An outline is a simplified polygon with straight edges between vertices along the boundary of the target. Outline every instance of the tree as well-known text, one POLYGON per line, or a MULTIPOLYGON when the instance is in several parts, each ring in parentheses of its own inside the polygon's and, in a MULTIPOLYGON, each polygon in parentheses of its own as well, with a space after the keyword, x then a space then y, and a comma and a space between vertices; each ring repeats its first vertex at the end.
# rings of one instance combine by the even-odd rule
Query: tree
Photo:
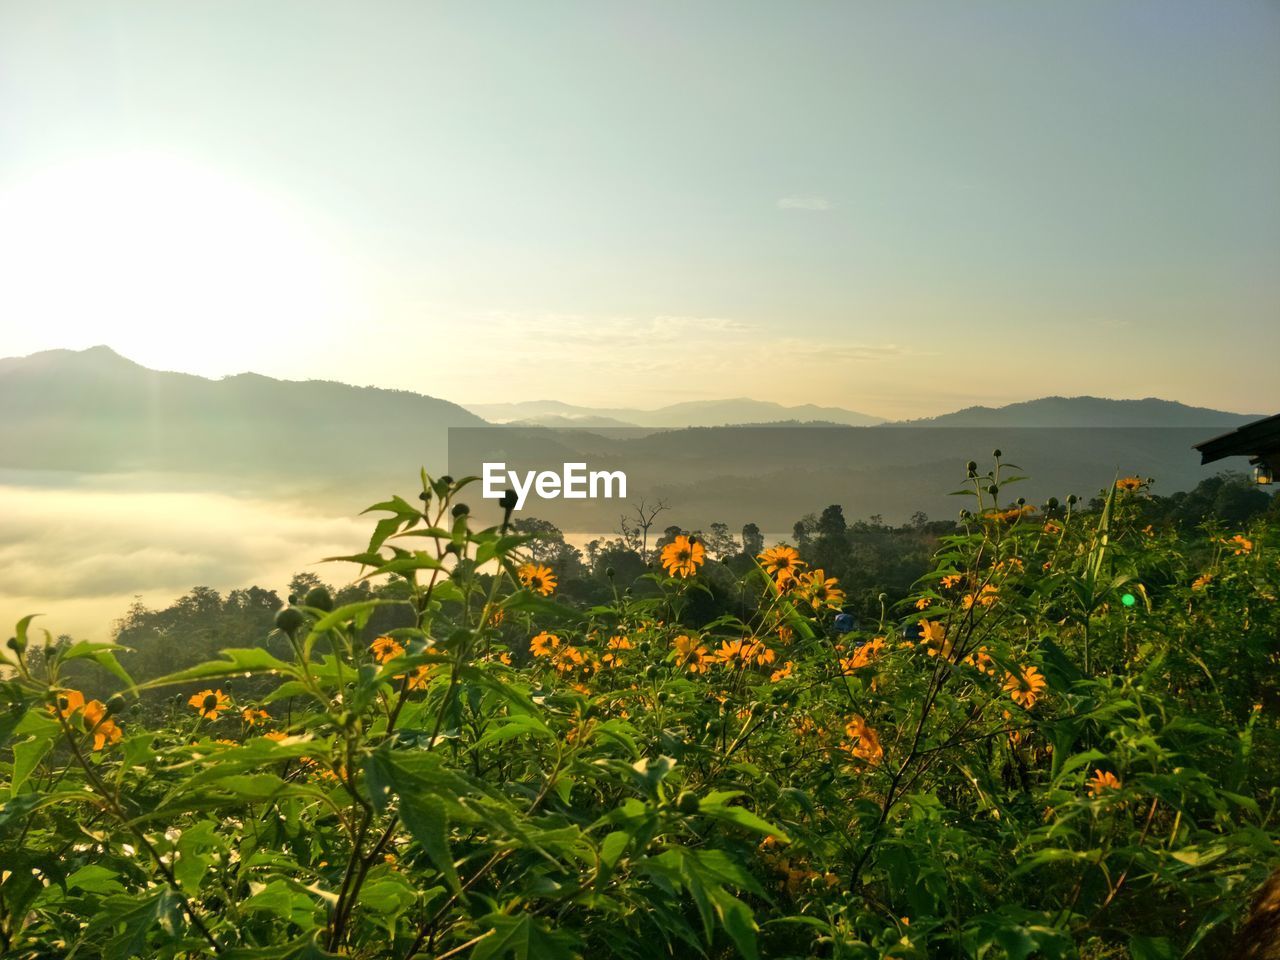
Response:
POLYGON ((720 522, 714 522, 708 527, 709 531, 703 538, 707 552, 719 560, 740 553, 740 545, 730 532, 727 524, 720 522))
POLYGON ((764 537, 757 524, 753 523, 746 523, 742 529, 742 545, 743 553, 750 557, 755 557, 764 550, 765 543, 764 537))
POLYGON ((668 504, 663 500, 658 500, 656 504, 651 505, 643 498, 633 507, 634 515, 626 514, 621 516, 619 533, 628 547, 637 551, 647 564, 649 558, 648 549, 648 535, 659 514, 668 509, 668 504))

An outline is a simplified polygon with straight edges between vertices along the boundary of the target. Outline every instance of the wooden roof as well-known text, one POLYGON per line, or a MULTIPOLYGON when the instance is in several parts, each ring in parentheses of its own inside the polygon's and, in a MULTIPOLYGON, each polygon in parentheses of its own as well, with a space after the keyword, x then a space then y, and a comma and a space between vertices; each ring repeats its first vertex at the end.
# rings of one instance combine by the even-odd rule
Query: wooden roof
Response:
POLYGON ((1201 453, 1202 465, 1232 456, 1273 456, 1280 452, 1280 414, 1253 422, 1193 446, 1201 453))

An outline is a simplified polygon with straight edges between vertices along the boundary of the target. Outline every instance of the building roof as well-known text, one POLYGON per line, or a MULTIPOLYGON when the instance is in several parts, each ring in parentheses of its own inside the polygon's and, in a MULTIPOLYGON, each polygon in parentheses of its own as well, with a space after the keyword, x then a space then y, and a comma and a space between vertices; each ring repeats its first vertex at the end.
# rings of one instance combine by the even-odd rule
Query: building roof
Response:
POLYGON ((1202 465, 1232 456, 1255 456, 1280 454, 1280 414, 1244 425, 1234 430, 1193 446, 1201 453, 1202 465))

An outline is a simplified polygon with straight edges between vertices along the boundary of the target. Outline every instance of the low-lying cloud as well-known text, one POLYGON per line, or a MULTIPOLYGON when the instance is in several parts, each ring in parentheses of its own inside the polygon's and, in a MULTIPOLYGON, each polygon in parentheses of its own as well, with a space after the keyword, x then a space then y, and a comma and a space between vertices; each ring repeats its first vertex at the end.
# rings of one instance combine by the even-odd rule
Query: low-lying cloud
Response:
POLYGON ((0 622, 11 624, 29 613, 44 613, 39 623, 51 631, 101 640, 137 595, 150 606, 164 606, 197 585, 225 591, 255 585, 283 593, 292 574, 311 569, 330 582, 346 582, 357 570, 351 565, 314 566, 322 557, 353 553, 367 542, 369 519, 354 516, 363 505, 352 503, 351 517, 318 514, 315 507, 294 502, 239 498, 223 494, 158 490, 120 490, 83 481, 74 488, 0 485, 0 622))

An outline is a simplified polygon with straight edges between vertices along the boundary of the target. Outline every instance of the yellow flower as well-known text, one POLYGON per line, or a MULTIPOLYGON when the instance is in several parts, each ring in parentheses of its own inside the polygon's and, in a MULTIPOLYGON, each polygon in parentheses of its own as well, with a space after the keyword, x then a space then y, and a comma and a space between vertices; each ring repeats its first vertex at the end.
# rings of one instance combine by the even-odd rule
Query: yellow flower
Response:
POLYGON ((768 575, 772 577, 780 584, 790 580, 805 565, 794 548, 784 545, 780 545, 766 550, 758 555, 758 559, 768 575))
POLYGON ((1015 668, 1015 672, 1008 673, 1003 688, 1012 698, 1017 703, 1027 709, 1032 709, 1040 694, 1047 687, 1047 681, 1035 666, 1029 666, 1024 668, 1015 668))
POLYGON ((950 589, 957 585, 962 579, 960 575, 956 574, 949 574, 943 576, 941 580, 941 585, 945 588, 950 589))
POLYGON ((370 649, 378 662, 383 664, 404 654, 406 648, 393 638, 386 636, 380 636, 371 644, 370 649))
POLYGON ((943 624, 936 621, 922 620, 918 623, 921 631, 921 640, 928 645, 928 652, 930 656, 942 656, 949 659, 953 651, 952 641, 946 638, 943 624))
POLYGON ((521 566, 517 572, 518 578, 523 586, 532 591, 545 596, 550 595, 555 589, 557 585, 557 579, 549 567, 542 565, 530 563, 521 566))
POLYGON ((678 664, 686 667, 692 673, 705 673, 709 668, 710 655, 706 646, 700 644, 696 638, 684 634, 676 637, 674 642, 678 664))
POLYGON ((1194 580, 1192 584, 1192 589, 1197 591, 1202 589, 1212 581, 1213 577, 1212 573, 1205 573, 1194 580))
POLYGON ((928 608, 932 603, 932 599, 928 597, 922 597, 916 601, 914 605, 917 610, 923 610, 928 608))
POLYGON ((264 710, 249 708, 242 709, 242 717, 248 726, 255 726, 260 721, 267 721, 271 719, 270 714, 264 710))
POLYGON ((221 711, 227 708, 231 699, 220 690, 207 689, 191 696, 188 701, 189 705, 195 708, 198 714, 205 719, 217 720, 221 711))
POLYGON ((1048 535, 1056 535, 1062 532, 1062 526, 1054 521, 1050 520, 1045 523, 1043 528, 1043 532, 1048 535))
POLYGON ((623 659, 620 652, 633 649, 633 645, 627 637, 614 635, 607 642, 607 651, 601 659, 612 669, 623 665, 623 659))
POLYGON ((1127 492, 1135 492, 1141 488, 1142 484, 1142 480, 1136 476, 1127 476, 1116 481, 1116 488, 1127 492))
POLYGON ((1112 790, 1119 790, 1122 786, 1121 782, 1112 772, 1096 770, 1088 783, 1088 790, 1093 797, 1097 798, 1112 790))
POLYGON ((884 752, 877 734, 866 722, 864 718, 858 715, 853 715, 845 727, 846 736, 850 742, 843 748, 854 756, 873 765, 880 763, 884 752))
POLYGON ((834 578, 826 578, 823 568, 817 568, 803 577, 803 591, 815 608, 827 607, 838 608, 843 604, 845 596, 843 591, 838 586, 838 580, 834 578))
POLYGON ((673 541, 662 549, 660 559, 662 567, 670 576, 687 577, 695 575, 698 567, 705 562, 705 547, 696 538, 678 534, 673 541))
POLYGON ((784 645, 789 645, 792 641, 794 637, 794 631, 790 626, 784 625, 778 626, 778 637, 780 642, 784 645))
POLYGON ((995 668, 994 660, 990 655, 987 647, 984 645, 979 647, 977 651, 966 657, 963 662, 967 665, 976 669, 983 673, 994 676, 995 668))
POLYGON ((785 661, 782 666, 774 671, 770 677, 770 681, 775 683, 792 675, 793 661, 785 661))
POLYGON ((107 717, 105 706, 99 701, 95 699, 85 704, 83 708, 83 718, 87 730, 91 731, 94 741, 94 750, 102 750, 106 743, 118 743, 122 737, 122 732, 112 719, 107 717))
POLYGON ((550 657, 555 650, 560 647, 562 642, 559 637, 544 631, 531 638, 529 645, 530 653, 536 657, 550 657))
POLYGON ((747 638, 723 642, 715 657, 724 663, 730 664, 736 659, 744 666, 750 665, 753 660, 761 666, 774 662, 776 654, 761 642, 747 638))
POLYGON ((279 742, 284 740, 289 736, 285 732, 279 731, 270 731, 261 735, 265 738, 275 742, 279 742))

